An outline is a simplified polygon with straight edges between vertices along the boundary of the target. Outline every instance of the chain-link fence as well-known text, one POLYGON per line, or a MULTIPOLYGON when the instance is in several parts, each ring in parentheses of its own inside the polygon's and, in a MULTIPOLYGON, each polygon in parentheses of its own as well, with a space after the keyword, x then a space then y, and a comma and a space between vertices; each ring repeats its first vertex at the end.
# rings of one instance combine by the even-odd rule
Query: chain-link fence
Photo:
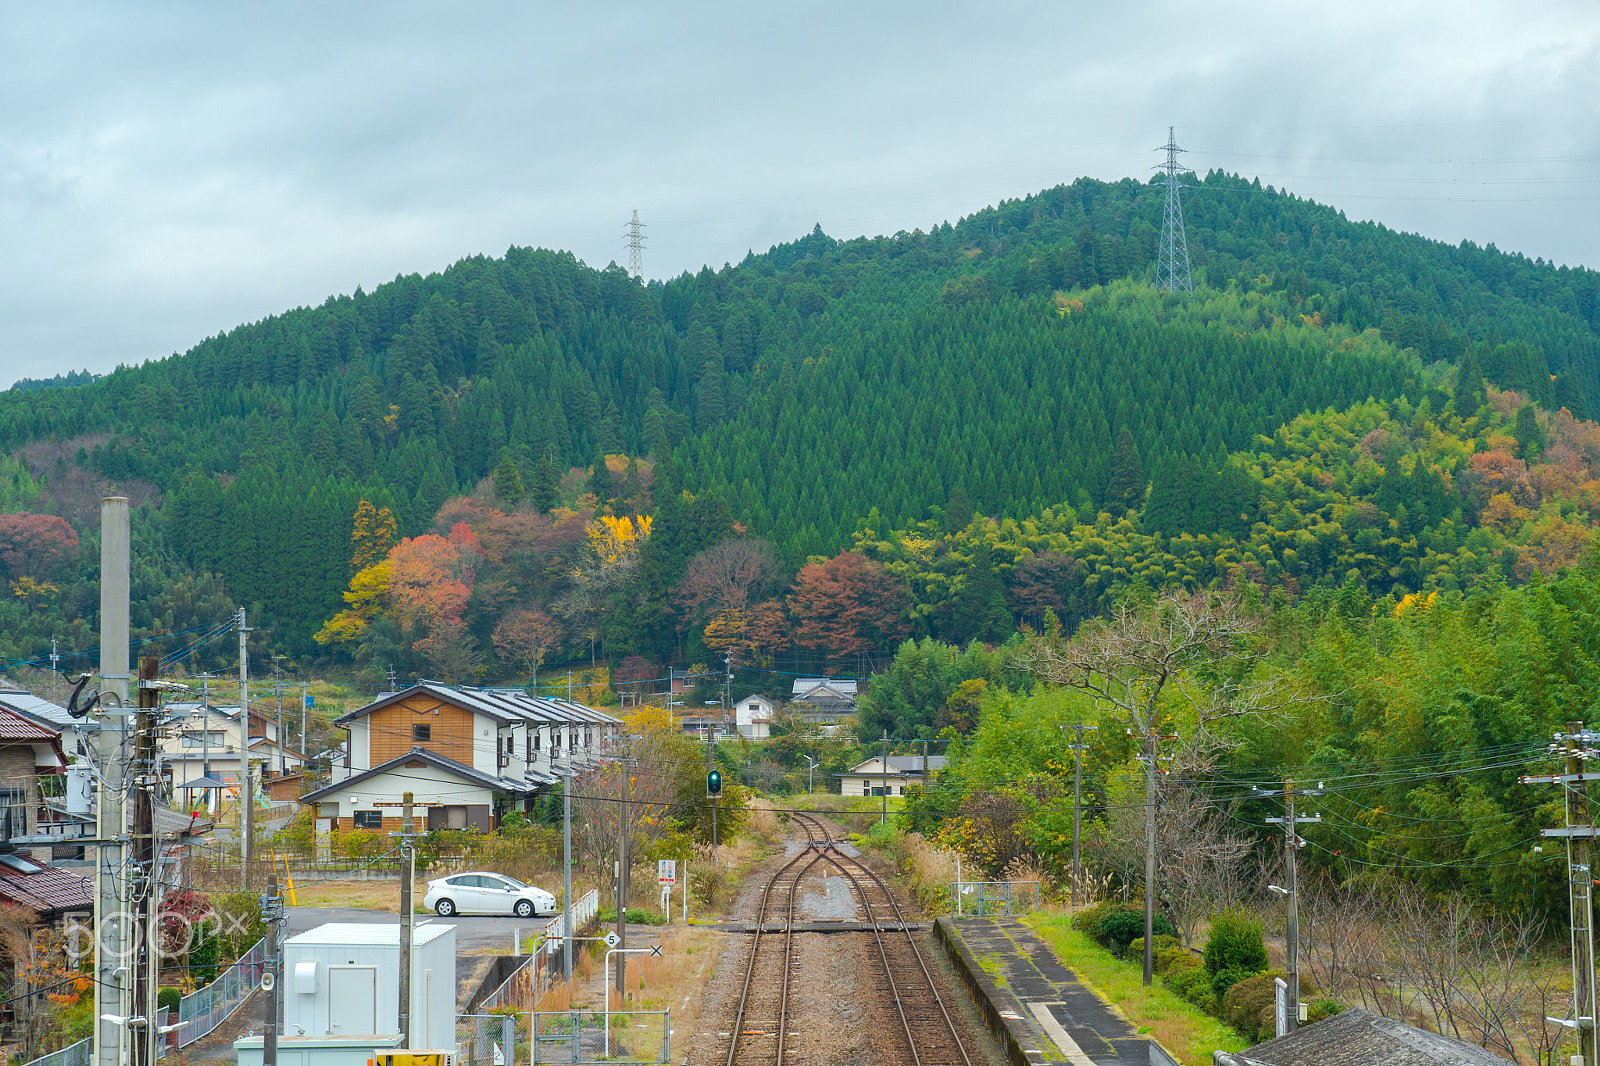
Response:
POLYGON ((666 1063, 670 1055, 669 1012, 611 1012, 609 1020, 609 1050, 606 1046, 608 1030, 606 1013, 602 1011, 564 1011, 560 1012, 537 1012, 532 1015, 531 1066, 551 1066, 607 1062, 666 1063))
POLYGON ((89 1037, 79 1041, 66 1047, 33 1060, 24 1066, 89 1066, 93 1057, 93 1038, 89 1037))
POLYGON ((999 915, 1009 915, 1028 912, 1039 908, 1040 888, 1038 881, 991 882, 957 881, 950 883, 951 899, 951 913, 953 917, 999 915))
POLYGON ((264 937, 210 984, 182 998, 179 1009, 177 1041, 179 1047, 185 1047, 208 1034, 235 1012, 259 985, 265 963, 265 942, 264 937))
POLYGON ((519 1055, 516 1016, 509 1014, 485 1014, 457 1015, 457 1038, 459 1053, 459 1066, 509 1066, 526 1061, 526 1047, 522 1048, 519 1055))

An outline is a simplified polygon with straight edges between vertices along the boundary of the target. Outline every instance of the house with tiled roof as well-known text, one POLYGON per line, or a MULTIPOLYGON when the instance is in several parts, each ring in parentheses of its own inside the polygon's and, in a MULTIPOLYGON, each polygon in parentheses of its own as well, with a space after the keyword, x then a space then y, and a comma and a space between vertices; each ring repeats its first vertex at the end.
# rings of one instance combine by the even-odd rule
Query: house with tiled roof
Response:
POLYGON ((80 755, 86 756, 90 754, 94 736, 99 732, 100 723, 91 716, 73 717, 67 708, 30 692, 7 685, 0 678, 0 706, 41 724, 55 729, 59 733, 63 752, 69 761, 80 755))
POLYGON ((806 723, 823 727, 824 732, 831 733, 833 727, 857 714, 857 683, 855 679, 825 678, 798 678, 793 681, 789 709, 806 723))
POLYGON ((1509 1060, 1478 1046, 1354 1007, 1241 1052, 1216 1051, 1213 1055, 1214 1066, 1442 1066, 1507 1066, 1509 1060))
POLYGON ((316 805, 318 829, 397 829, 402 814, 395 806, 409 790, 427 828, 473 828, 491 832, 509 810, 527 810, 536 795, 556 784, 565 766, 583 769, 610 753, 621 724, 617 718, 572 701, 530 696, 521 691, 444 685, 423 681, 342 716, 334 724, 349 731, 342 764, 334 765, 331 783, 301 797, 301 803, 316 805))

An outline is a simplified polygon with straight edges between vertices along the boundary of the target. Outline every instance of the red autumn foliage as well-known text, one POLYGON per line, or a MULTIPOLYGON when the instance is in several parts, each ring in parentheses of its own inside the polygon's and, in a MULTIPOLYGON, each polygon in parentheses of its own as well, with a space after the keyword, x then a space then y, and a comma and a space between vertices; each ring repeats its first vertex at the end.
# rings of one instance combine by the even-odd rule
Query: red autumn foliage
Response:
POLYGON ((877 562, 855 552, 844 552, 822 563, 806 565, 798 574, 788 602, 795 619, 794 639, 797 644, 844 657, 894 645, 910 631, 904 616, 911 600, 903 582, 877 562))
POLYGON ((27 576, 38 578, 46 577, 61 566, 76 559, 80 543, 75 532, 65 520, 55 515, 19 513, 15 514, 0 514, 0 571, 12 578, 27 576))

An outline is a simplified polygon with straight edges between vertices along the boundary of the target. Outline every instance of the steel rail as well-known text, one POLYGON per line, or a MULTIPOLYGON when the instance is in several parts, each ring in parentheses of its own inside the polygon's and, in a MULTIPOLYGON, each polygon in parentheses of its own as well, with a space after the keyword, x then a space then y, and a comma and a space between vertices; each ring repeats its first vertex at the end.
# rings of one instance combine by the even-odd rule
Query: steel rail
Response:
MULTIPOLYGON (((819 846, 810 826, 802 822, 807 837, 806 848, 774 873, 763 890, 740 996, 726 1061, 727 1066, 734 1066, 750 998, 751 985, 773 891, 784 876, 804 858, 819 846)), ((783 962, 784 976, 780 993, 777 1062, 781 1066, 786 1032, 786 1021, 793 919, 795 893, 806 872, 825 856, 819 849, 815 856, 796 874, 790 884, 786 914, 786 933, 783 962)))
MULTIPOLYGON (((930 970, 892 892, 877 874, 857 859, 846 854, 831 839, 823 846, 867 876, 884 896, 909 946, 954 1044, 966 1066, 973 1064, 930 970)), ((841 872, 851 884, 866 911, 895 1004, 905 1030, 907 1041, 915 1066, 921 1066, 922 1060, 910 1020, 906 1015, 899 987, 894 978, 881 932, 872 918, 872 907, 860 878, 839 862, 835 862, 841 872)))

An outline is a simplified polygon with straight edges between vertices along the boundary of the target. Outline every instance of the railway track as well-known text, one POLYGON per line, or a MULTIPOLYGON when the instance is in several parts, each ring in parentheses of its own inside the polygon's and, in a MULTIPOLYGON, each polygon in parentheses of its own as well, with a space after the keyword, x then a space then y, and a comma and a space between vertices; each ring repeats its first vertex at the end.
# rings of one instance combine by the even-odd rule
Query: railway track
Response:
POLYGON ((862 912, 866 932, 828 935, 867 941, 869 969, 899 1020, 898 1033, 883 1033, 884 1046, 876 1048, 878 1062, 904 1061, 912 1066, 973 1066, 949 1009, 913 933, 906 929, 898 901, 885 883, 870 868, 836 847, 822 821, 804 812, 791 812, 791 822, 807 835, 804 848, 780 868, 764 887, 726 1056, 726 1066, 784 1065, 792 1026, 797 1023, 790 1010, 790 994, 796 978, 794 931, 797 897, 801 882, 820 864, 844 877, 862 912), (764 931, 781 922, 782 931, 764 931), (899 927, 891 931, 879 927, 891 923, 899 927))

